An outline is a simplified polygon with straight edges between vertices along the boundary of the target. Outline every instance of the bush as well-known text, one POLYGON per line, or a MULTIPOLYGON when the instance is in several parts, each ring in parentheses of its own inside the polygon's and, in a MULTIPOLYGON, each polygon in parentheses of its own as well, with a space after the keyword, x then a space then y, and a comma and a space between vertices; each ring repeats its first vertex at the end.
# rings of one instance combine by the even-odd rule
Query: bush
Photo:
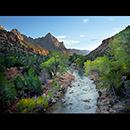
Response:
POLYGON ((115 103, 111 100, 109 100, 109 104, 113 106, 115 103))
POLYGON ((24 75, 25 81, 26 81, 26 85, 30 92, 31 91, 33 94, 38 93, 36 94, 41 94, 43 90, 41 82, 39 79, 40 78, 36 75, 34 75, 34 72, 32 67, 31 66, 28 72, 28 76, 26 72, 24 75))
POLYGON ((33 96, 33 98, 27 98, 29 99, 23 98, 21 99, 17 105, 17 110, 18 108, 19 112, 26 113, 35 113, 40 111, 44 111, 45 107, 46 109, 48 105, 48 96, 44 97, 43 95, 41 96, 39 96, 36 100, 33 96))
POLYGON ((22 90, 25 86, 25 81, 18 75, 17 75, 14 81, 15 89, 18 90, 22 90))
POLYGON ((35 106, 35 102, 34 98, 30 98, 32 99, 28 98, 30 99, 22 98, 17 105, 17 108, 20 112, 25 113, 26 113, 27 109, 28 111, 32 111, 33 110, 35 106))
POLYGON ((17 94, 15 88, 15 86, 10 83, 10 82, 6 80, 1 72, 0 73, 0 105, 2 109, 5 109, 8 105, 12 105, 10 104, 12 103, 16 100, 16 96, 17 94))
POLYGON ((8 68, 15 66, 15 63, 16 59, 14 57, 10 56, 11 57, 6 57, 6 67, 10 67, 8 68))

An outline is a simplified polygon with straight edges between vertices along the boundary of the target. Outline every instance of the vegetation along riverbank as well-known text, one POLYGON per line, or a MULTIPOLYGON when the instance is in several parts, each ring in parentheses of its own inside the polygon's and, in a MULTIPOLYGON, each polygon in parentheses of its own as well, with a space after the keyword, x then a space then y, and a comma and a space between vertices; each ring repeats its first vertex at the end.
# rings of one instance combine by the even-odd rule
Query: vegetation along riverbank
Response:
MULTIPOLYGON (((111 37, 102 41, 102 44, 94 50, 85 56, 77 54, 66 48, 63 42, 59 42, 56 38, 49 33, 44 37, 36 39, 29 38, 24 35, 19 33, 18 30, 7 31, 0 25, 0 113, 44 113, 48 107, 57 102, 60 96, 66 92, 67 88, 76 77, 66 72, 71 68, 69 67, 75 68, 79 70, 79 76, 82 72, 87 77, 94 81, 96 85, 99 96, 97 99, 97 107, 96 113, 130 113, 130 48, 130 26, 128 26, 123 30, 111 37), (39 45, 46 45, 47 42, 49 46, 45 49, 39 45)), ((88 101, 87 99, 83 99, 82 102, 88 101)), ((83 87, 83 92, 85 89, 83 87)))

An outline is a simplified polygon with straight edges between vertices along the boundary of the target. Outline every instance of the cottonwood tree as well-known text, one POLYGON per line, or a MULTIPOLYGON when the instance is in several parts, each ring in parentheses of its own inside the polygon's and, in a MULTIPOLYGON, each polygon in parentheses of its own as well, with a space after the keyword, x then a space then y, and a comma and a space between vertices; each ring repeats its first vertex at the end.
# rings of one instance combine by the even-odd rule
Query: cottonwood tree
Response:
POLYGON ((68 63, 69 56, 67 54, 63 53, 63 54, 53 50, 50 50, 48 56, 51 58, 47 61, 42 63, 41 66, 42 70, 45 68, 52 72, 54 75, 55 78, 58 71, 59 73, 60 71, 60 75, 61 75, 68 70, 68 66, 69 62, 68 63))

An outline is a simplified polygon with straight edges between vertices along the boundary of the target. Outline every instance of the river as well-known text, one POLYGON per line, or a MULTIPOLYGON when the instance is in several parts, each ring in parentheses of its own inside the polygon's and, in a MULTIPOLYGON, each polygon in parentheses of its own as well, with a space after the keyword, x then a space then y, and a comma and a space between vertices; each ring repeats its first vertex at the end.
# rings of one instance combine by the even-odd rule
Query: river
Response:
POLYGON ((75 69, 71 69, 71 70, 67 72, 75 76, 75 80, 73 82, 72 80, 71 86, 68 86, 68 88, 65 94, 62 95, 57 102, 47 109, 46 113, 95 113, 95 112, 97 108, 97 99, 99 95, 98 94, 97 89, 96 91, 96 86, 93 82, 93 81, 84 76, 81 72, 80 74, 79 71, 75 69))

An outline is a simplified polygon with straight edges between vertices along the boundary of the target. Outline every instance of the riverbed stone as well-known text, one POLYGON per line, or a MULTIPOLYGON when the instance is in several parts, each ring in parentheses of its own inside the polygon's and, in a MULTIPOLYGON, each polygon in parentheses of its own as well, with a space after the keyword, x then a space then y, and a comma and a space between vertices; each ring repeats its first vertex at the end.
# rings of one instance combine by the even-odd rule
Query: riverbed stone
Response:
POLYGON ((71 92, 68 93, 70 94, 74 93, 73 89, 71 92))
POLYGON ((69 105, 72 105, 74 103, 70 102, 69 105))
POLYGON ((88 99, 80 99, 85 102, 90 102, 90 100, 88 99))
POLYGON ((56 101, 53 97, 52 99, 52 103, 56 103, 56 101))
POLYGON ((62 102, 65 103, 66 101, 66 100, 62 98, 62 102))
POLYGON ((91 109, 91 107, 86 105, 85 106, 84 108, 87 109, 91 109))

